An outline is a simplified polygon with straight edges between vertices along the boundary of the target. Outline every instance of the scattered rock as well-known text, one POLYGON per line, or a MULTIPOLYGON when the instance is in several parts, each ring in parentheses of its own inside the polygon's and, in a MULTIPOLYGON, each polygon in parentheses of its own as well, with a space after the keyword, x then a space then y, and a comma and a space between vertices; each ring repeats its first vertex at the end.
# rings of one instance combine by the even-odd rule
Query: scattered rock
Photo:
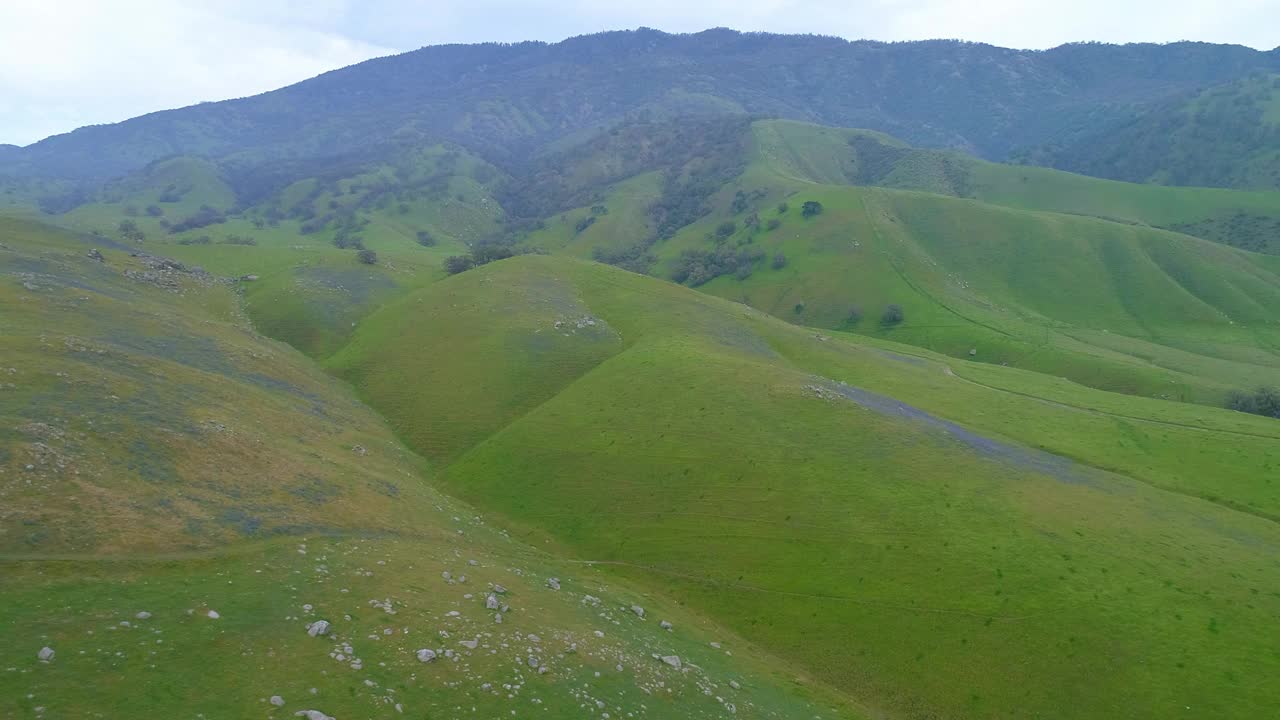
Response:
POLYGON ((495 584, 493 587, 494 592, 498 594, 503 594, 507 593, 507 588, 499 584, 495 584))
POLYGON ((437 656, 436 652, 430 649, 424 649, 416 650, 416 656, 419 661, 425 663, 430 662, 436 658, 437 656))
POLYGON ((547 586, 556 591, 560 590, 561 588, 560 582, 558 578, 552 577, 547 579, 547 586))
POLYGON ((269 700, 270 704, 277 707, 283 707, 285 704, 285 700, 281 696, 277 695, 272 695, 269 700))
POLYGON ((728 684, 731 688, 735 690, 739 690, 741 686, 738 682, 734 680, 730 680, 728 684))
POLYGON ((356 444, 352 448, 353 452, 360 456, 364 456, 368 454, 368 450, 361 445, 356 444))
POLYGON ((491 610, 497 610, 499 607, 499 602, 496 595, 491 594, 486 597, 486 609, 491 610))
POLYGON ((673 625, 668 621, 664 620, 660 622, 660 627, 665 630, 671 631, 673 629, 673 625))
POLYGON ((330 629, 330 622, 323 620, 318 620, 308 625, 307 628, 308 635, 312 637, 327 635, 330 629))
POLYGON ((216 611, 211 609, 206 613, 208 618, 213 619, 220 619, 220 614, 216 611))
POLYGON ((296 711, 295 716, 304 717, 308 720, 334 720, 336 719, 318 710, 309 710, 296 711))
POLYGON ((666 664, 678 670, 682 668, 682 663, 679 657, 675 655, 669 655, 659 658, 666 664))
POLYGON ((459 644, 471 650, 475 650, 478 646, 478 640, 472 639, 474 640, 465 640, 459 641, 459 644))
POLYGON ((630 609, 636 615, 641 618, 645 618, 645 611, 643 607, 637 605, 633 605, 630 609))
POLYGON ((52 648, 45 646, 39 650, 37 656, 40 661, 46 663, 51 662, 54 658, 55 652, 52 648))
POLYGON ((87 253, 87 257, 96 261, 101 262, 105 262, 105 258, 101 252, 97 248, 93 248, 87 253))
POLYGON ((977 355, 977 349, 975 348, 971 348, 968 353, 969 356, 972 357, 977 355))
POLYGON ((135 616, 136 619, 144 620, 152 617, 152 613, 145 611, 139 611, 135 616))
POLYGON ((255 274, 248 274, 240 276, 240 281, 251 282, 259 280, 259 276, 255 274))

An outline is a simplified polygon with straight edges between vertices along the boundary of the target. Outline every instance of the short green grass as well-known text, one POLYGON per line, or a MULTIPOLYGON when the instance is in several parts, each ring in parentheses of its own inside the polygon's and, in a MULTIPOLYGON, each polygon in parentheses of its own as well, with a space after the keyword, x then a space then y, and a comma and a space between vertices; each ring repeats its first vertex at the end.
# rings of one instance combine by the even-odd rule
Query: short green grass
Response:
POLYGON ((707 618, 644 586, 555 554, 562 548, 544 542, 536 549, 433 486, 427 464, 401 445, 381 419, 297 351, 251 330, 232 285, 179 274, 171 286, 156 285, 145 263, 122 248, 23 221, 0 219, 0 585, 0 716, 7 718, 98 717, 289 717, 306 708, 348 717, 538 717, 839 718, 864 716, 858 706, 707 618), (505 586, 501 624, 484 600, 497 584, 505 586), (321 618, 333 623, 331 637, 308 637, 307 624, 321 618), (418 648, 436 649, 442 657, 423 665, 413 655, 418 648), (47 664, 36 655, 46 645, 56 652, 47 664), (679 655, 681 670, 658 659, 679 655), (85 256, 97 243, 103 263, 85 256))
POLYGON ((1191 710, 1214 717, 1255 717, 1280 700, 1267 677, 1276 670, 1274 642, 1256 631, 1280 616, 1280 576, 1274 563, 1280 513, 1280 433, 1271 421, 1221 410, 1099 392, 1034 373, 947 358, 897 344, 794 327, 751 309, 610 268, 546 257, 524 257, 499 262, 443 281, 380 311, 355 336, 360 362, 338 367, 414 446, 444 464, 444 482, 465 499, 509 518, 532 541, 548 536, 627 578, 672 592, 675 597, 889 716, 978 716, 1169 717, 1191 710), (895 398, 981 433, 983 441, 842 398, 840 381, 895 398), (489 435, 469 423, 431 421, 432 413, 458 414, 515 376, 529 401, 495 414, 476 404, 489 435), (568 306, 549 301, 515 302, 536 286, 540 297, 574 298, 573 308, 612 333, 601 345, 557 325, 568 306), (434 351, 421 362, 408 352, 444 335, 457 338, 453 362, 434 351), (1052 451, 1050 459, 991 449, 989 441, 1052 451))

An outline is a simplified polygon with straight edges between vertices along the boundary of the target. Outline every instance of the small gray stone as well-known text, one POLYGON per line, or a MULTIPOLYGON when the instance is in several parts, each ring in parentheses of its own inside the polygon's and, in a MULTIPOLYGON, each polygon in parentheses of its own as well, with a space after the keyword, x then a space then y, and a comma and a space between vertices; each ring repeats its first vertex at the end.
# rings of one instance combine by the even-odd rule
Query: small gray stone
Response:
POLYGON ((471 650, 475 650, 478 646, 478 640, 472 639, 474 640, 465 640, 459 641, 459 644, 471 650))
POLYGON ((101 262, 105 262, 105 258, 97 248, 93 248, 87 253, 87 257, 96 261, 101 262))
POLYGON ((558 591, 561 587, 559 579, 554 577, 552 577, 547 579, 547 586, 552 589, 558 591))
POLYGON ((145 611, 139 611, 135 616, 136 619, 144 620, 152 617, 152 613, 145 611))
POLYGON ((491 594, 486 597, 485 605, 486 603, 486 609, 491 610, 497 610, 499 607, 499 602, 495 594, 491 594))
POLYGON ((504 594, 508 591, 504 586, 496 583, 493 587, 494 592, 498 594, 504 594))
POLYGON ((641 618, 645 618, 645 611, 643 607, 637 605, 633 605, 630 609, 636 615, 641 618))
POLYGON ((304 717, 308 720, 335 720, 334 718, 320 711, 308 709, 296 712, 294 716, 304 717))
POLYGON ((37 656, 40 661, 47 663, 53 660, 56 652, 51 648, 46 646, 39 650, 37 656))
POLYGON ((270 704, 277 707, 283 707, 285 703, 284 699, 278 695, 272 695, 269 700, 270 704))
POLYGON ((730 680, 729 685, 732 689, 736 690, 740 690, 740 684, 734 680, 730 680))
POLYGON ((437 656, 434 650, 423 648, 425 649, 420 649, 416 652, 416 656, 419 661, 425 663, 433 661, 437 656))
POLYGON ((327 635, 330 629, 330 623, 325 620, 317 620, 307 626, 308 635, 312 637, 327 635))
POLYGON ((680 658, 675 655, 661 656, 661 661, 676 669, 681 669, 682 665, 680 658))
POLYGON ((664 620, 660 622, 660 627, 665 630, 669 631, 673 629, 673 625, 668 621, 664 620))

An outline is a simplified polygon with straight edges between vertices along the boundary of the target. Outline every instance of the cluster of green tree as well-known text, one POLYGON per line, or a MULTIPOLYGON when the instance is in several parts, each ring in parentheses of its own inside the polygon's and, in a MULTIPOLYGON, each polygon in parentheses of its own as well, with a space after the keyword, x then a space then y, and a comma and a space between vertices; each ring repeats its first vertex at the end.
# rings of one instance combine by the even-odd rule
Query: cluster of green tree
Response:
POLYGON ((1158 182, 1163 184, 1268 189, 1280 188, 1280 164, 1273 160, 1280 151, 1280 122, 1266 119, 1280 104, 1280 77, 1257 74, 1198 93, 1188 93, 1140 113, 1119 127, 1096 128, 1074 142, 1048 144, 1018 156, 1021 161, 1048 165, 1086 174, 1135 182, 1158 182))
POLYGON ((452 275, 499 260, 508 258, 518 254, 511 246, 497 243, 477 243, 467 255, 451 256, 444 260, 443 266, 447 273, 452 275))
POLYGON ((757 247, 734 248, 727 244, 722 244, 711 250, 687 250, 680 255, 673 270, 672 279, 676 282, 696 287, 722 275, 734 274, 739 279, 745 279, 751 275, 757 263, 765 257, 766 253, 757 247))
POLYGON ((169 227, 169 233, 177 233, 226 222, 226 215, 223 211, 208 205, 202 205, 197 212, 177 222, 172 223, 169 227))
POLYGON ((1280 390, 1268 387, 1261 387, 1251 393, 1234 392, 1229 395, 1227 403, 1228 408, 1242 412, 1280 419, 1280 390))
POLYGON ((1280 219, 1250 213, 1241 212, 1225 217, 1199 222, 1169 225, 1167 229, 1211 240, 1246 250, 1263 253, 1280 254, 1280 219))

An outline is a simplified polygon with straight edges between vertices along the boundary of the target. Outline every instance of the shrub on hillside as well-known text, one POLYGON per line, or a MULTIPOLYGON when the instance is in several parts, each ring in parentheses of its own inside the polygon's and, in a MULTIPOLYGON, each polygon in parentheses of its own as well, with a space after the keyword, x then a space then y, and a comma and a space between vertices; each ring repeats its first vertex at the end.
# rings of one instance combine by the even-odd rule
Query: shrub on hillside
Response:
POLYGON ((776 218, 772 218, 767 221, 765 226, 767 231, 772 231, 777 229, 781 225, 781 221, 776 218))
POLYGON ((429 231, 425 230, 419 230, 416 235, 418 244, 424 247, 431 247, 436 245, 437 241, 429 231))
POLYGON ((145 240, 145 234, 133 220, 127 219, 121 221, 118 226, 118 231, 123 239, 134 242, 140 242, 145 240))
POLYGON ((771 267, 775 270, 783 269, 787 264, 787 257, 781 252, 777 252, 774 256, 771 263, 771 267))
POLYGON ((1269 387, 1261 387, 1251 393, 1233 392, 1228 396, 1227 407, 1234 410, 1268 417, 1280 419, 1280 390, 1269 387))
POLYGON ((579 220, 575 225, 575 234, 580 234, 593 225, 596 221, 596 217, 592 214, 591 216, 587 216, 579 220))
POLYGON ((856 325, 863 319, 864 315, 862 308, 857 305, 852 305, 846 318, 846 323, 850 325, 856 325))
POLYGON ((722 240, 727 238, 735 233, 737 229, 736 222, 729 220, 718 225, 715 232, 715 237, 722 240))
POLYGON ((789 209, 789 204, 786 202, 782 202, 777 205, 777 211, 779 215, 787 213, 789 209))
POLYGON ((378 259, 375 251, 368 249, 361 249, 356 254, 358 261, 364 264, 371 265, 376 264, 378 259))
POLYGON ((899 324, 905 320, 905 316, 902 306, 895 304, 889 304, 886 308, 881 318, 881 324, 887 326, 891 326, 899 324))
POLYGON ((147 207, 145 211, 148 216, 153 217, 160 217, 164 215, 164 210, 157 205, 153 204, 147 207))
POLYGON ((203 205, 197 212, 190 216, 173 224, 170 228, 170 233, 176 233, 222 223, 226 220, 225 214, 221 211, 208 205, 203 205))
POLYGON ((821 214, 824 209, 821 203, 816 201, 806 201, 802 207, 802 216, 806 218, 812 217, 821 214))
POLYGON ((451 275, 461 273, 474 267, 474 263, 470 256, 460 256, 449 256, 443 261, 443 266, 447 273, 451 275))

